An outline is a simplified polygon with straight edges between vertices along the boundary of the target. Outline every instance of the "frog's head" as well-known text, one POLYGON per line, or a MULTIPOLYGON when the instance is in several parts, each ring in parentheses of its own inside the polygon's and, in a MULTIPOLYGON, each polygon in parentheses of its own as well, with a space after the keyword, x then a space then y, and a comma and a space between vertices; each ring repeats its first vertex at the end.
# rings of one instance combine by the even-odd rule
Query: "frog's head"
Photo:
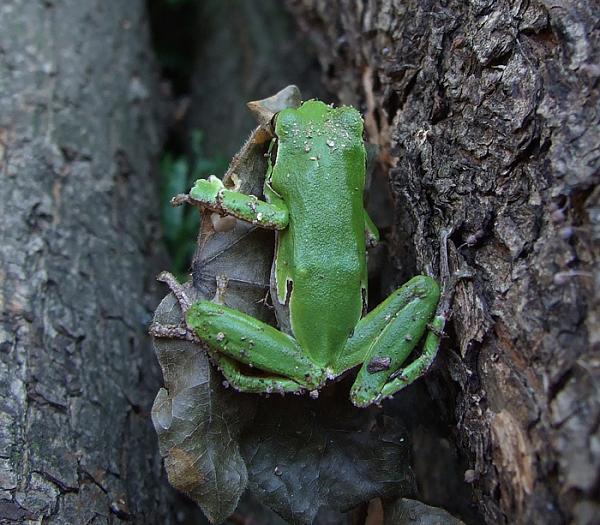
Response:
POLYGON ((275 116, 276 122, 275 130, 278 137, 290 136, 294 133, 301 133, 305 135, 320 131, 330 135, 342 135, 346 137, 362 138, 363 128, 363 120, 359 112, 354 108, 350 106, 333 107, 318 100, 310 100, 305 102, 298 109, 285 109, 275 116))

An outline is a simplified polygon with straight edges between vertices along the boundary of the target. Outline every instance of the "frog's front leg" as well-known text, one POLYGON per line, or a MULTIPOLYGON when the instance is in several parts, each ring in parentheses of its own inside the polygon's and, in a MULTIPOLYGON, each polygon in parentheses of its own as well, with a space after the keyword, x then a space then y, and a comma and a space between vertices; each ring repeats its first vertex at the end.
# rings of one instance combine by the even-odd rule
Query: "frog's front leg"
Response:
POLYGON ((435 311, 440 296, 439 287, 435 280, 425 276, 417 276, 393 293, 376 308, 358 322, 353 336, 349 339, 336 367, 338 373, 362 363, 362 365, 350 394, 352 402, 358 406, 366 406, 380 400, 407 385, 424 373, 435 356, 439 342, 439 332, 431 325, 432 331, 427 337, 423 354, 412 363, 402 370, 402 365, 423 336, 434 319, 435 311))
POLYGON ((281 230, 287 227, 289 216, 287 206, 273 191, 269 192, 270 202, 265 202, 252 195, 246 195, 237 191, 226 189, 221 180, 212 175, 207 179, 198 179, 187 197, 188 201, 218 212, 229 215, 264 228, 281 230))
POLYGON ((325 372, 311 361, 302 350, 294 338, 263 322, 234 309, 204 299, 193 304, 186 313, 186 323, 202 341, 210 347, 211 352, 229 382, 238 389, 245 392, 296 391, 303 389, 314 390, 319 388, 326 380, 325 372), (242 374, 239 363, 252 367, 266 377, 242 374))

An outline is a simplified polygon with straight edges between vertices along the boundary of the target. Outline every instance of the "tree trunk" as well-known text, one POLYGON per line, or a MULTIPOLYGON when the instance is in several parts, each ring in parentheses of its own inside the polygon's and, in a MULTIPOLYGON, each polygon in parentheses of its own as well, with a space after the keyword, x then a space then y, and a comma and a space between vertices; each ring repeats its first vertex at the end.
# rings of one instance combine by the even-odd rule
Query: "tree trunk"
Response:
MULTIPOLYGON (((471 269, 473 278, 458 285, 451 331, 428 383, 438 408, 450 408, 453 439, 468 461, 464 479, 472 485, 477 509, 488 523, 597 523, 600 462, 600 412, 598 346, 600 340, 598 264, 600 137, 598 87, 599 68, 598 5, 594 1, 460 2, 374 0, 367 2, 310 0, 288 0, 288 5, 317 49, 327 82, 343 103, 355 105, 366 113, 368 140, 379 144, 393 196, 393 226, 388 239, 395 266, 391 279, 396 285, 415 272, 437 274, 440 231, 451 226, 452 266, 471 269)), ((416 460, 431 474, 439 467, 428 460, 428 439, 414 442, 416 460)), ((443 488, 448 479, 440 475, 436 483, 443 488)))
POLYGON ((318 65, 313 56, 306 51, 292 19, 278 0, 262 0, 258 2, 248 2, 244 0, 206 0, 198 3, 196 58, 191 85, 190 117, 188 121, 189 130, 201 130, 204 134, 205 153, 209 157, 220 156, 229 159, 237 152, 257 123, 245 106, 246 102, 270 96, 289 84, 301 85, 304 98, 323 98, 323 89, 319 79, 318 65))
POLYGON ((0 522, 71 523, 170 523, 169 490, 162 480, 155 435, 149 421, 149 406, 159 384, 145 326, 150 317, 150 279, 158 266, 150 267, 160 244, 157 235, 152 170, 160 142, 157 82, 143 1, 111 2, 88 0, 29 1, 5 0, 0 4, 0 169, 3 176, 0 224, 2 235, 0 262, 3 319, 0 335, 0 522))

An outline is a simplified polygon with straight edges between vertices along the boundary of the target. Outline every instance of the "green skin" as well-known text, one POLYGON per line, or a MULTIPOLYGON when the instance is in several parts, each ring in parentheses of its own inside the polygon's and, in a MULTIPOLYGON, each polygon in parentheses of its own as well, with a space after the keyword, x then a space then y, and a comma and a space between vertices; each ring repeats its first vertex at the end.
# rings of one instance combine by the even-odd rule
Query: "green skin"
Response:
POLYGON ((276 294, 273 300, 288 305, 292 336, 234 309, 206 300, 196 302, 186 313, 187 324, 211 350, 211 354, 231 385, 243 392, 285 392, 316 391, 327 381, 358 365, 362 365, 349 395, 356 406, 367 406, 393 394, 424 374, 437 353, 444 317, 435 315, 440 293, 438 284, 429 277, 417 275, 364 317, 367 281, 366 238, 377 238, 378 232, 364 210, 365 155, 362 118, 353 107, 333 108, 313 99, 297 109, 286 109, 277 114, 275 125, 277 157, 267 174, 264 191, 267 202, 225 188, 219 179, 198 180, 189 195, 192 202, 278 232, 274 270, 276 294), (402 364, 425 334, 423 353, 403 369, 402 364), (247 366, 253 367, 258 373, 247 373, 247 366))

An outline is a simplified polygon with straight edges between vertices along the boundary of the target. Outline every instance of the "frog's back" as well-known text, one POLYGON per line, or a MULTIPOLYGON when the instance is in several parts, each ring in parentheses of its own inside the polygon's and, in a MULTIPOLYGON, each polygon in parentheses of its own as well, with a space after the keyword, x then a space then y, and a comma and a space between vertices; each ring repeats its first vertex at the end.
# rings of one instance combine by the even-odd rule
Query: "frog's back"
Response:
POLYGON ((296 110, 284 110, 277 117, 278 154, 271 178, 271 186, 284 200, 288 206, 290 219, 288 228, 280 234, 276 270, 280 301, 284 300, 288 287, 287 280, 293 284, 290 306, 292 329, 296 338, 315 361, 323 365, 330 364, 343 347, 361 315, 366 273, 363 196, 365 173, 365 153, 362 135, 363 124, 359 113, 351 107, 332 108, 319 101, 308 101, 296 110))

